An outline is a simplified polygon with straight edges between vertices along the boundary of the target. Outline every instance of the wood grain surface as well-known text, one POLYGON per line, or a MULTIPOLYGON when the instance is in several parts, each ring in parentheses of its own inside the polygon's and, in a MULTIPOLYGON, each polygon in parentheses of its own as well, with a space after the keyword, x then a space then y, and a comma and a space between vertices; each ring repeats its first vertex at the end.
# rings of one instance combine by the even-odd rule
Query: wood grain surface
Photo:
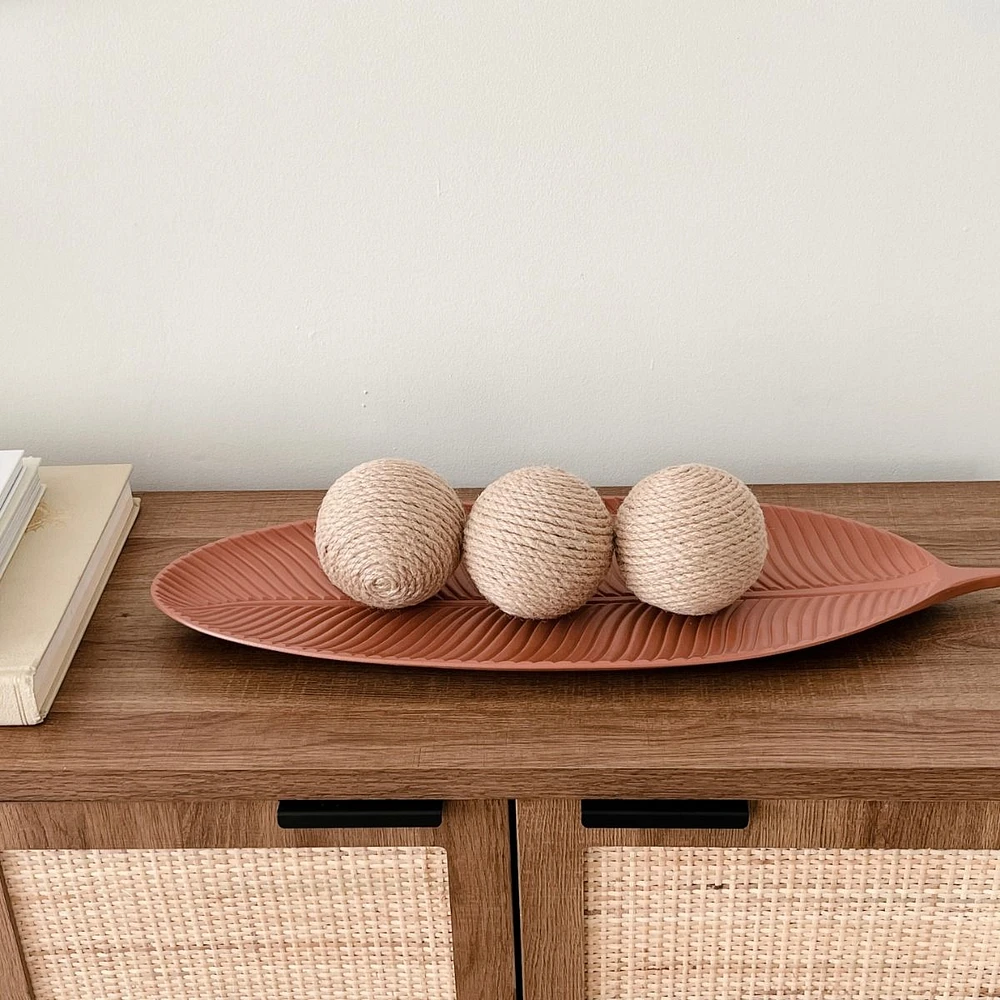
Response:
POLYGON ((523 994, 525 1000, 585 1000, 584 965, 584 873, 585 831, 580 824, 580 805, 579 801, 554 799, 543 800, 523 799, 516 803, 519 909, 523 994))
MULTIPOLYGON (((147 589, 156 572, 179 554, 220 536, 314 515, 322 493, 146 493, 139 518, 47 722, 37 727, 0 730, 0 800, 165 798, 226 799, 365 797, 498 798, 519 797, 703 797, 1000 798, 1000 591, 977 593, 828 645, 767 660, 691 669, 609 674, 481 674, 324 662, 247 648, 194 633, 155 610, 147 589)), ((1000 565, 1000 483, 765 486, 756 490, 762 500, 828 511, 894 530, 958 565, 1000 565)))

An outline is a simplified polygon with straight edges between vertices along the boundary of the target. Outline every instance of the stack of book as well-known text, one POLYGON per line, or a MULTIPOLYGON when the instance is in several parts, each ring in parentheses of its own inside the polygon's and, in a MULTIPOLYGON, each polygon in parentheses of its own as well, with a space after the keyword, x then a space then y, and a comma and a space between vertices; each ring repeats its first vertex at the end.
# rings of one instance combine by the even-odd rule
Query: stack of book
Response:
POLYGON ((40 459, 25 457, 23 450, 0 450, 0 577, 8 565, 44 492, 44 486, 38 474, 40 459))
POLYGON ((45 466, 20 452, 0 451, 0 692, 0 725, 27 725, 41 722, 50 708, 138 512, 138 500, 131 495, 131 465, 78 466, 45 466))

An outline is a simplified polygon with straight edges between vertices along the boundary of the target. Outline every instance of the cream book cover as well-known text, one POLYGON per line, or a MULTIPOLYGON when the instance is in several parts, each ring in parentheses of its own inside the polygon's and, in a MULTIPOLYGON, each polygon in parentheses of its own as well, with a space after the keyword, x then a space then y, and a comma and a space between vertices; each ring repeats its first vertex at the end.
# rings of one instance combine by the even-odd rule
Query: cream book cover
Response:
POLYGON ((47 491, 0 582, 0 724, 31 724, 42 720, 54 697, 134 519, 137 507, 129 488, 130 465, 42 467, 38 474, 47 491))

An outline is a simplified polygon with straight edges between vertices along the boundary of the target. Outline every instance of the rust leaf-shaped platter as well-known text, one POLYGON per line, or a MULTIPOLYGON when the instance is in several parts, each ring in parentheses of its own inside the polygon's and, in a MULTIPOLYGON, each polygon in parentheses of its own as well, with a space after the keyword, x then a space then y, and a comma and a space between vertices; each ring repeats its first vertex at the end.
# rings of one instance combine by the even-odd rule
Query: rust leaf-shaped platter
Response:
POLYGON ((640 602, 627 590, 615 566, 593 600, 572 615, 539 623, 510 617, 484 601, 462 566, 439 594, 418 607, 388 612, 365 607, 344 596, 326 579, 315 554, 312 522, 301 521, 225 538, 184 555, 162 570, 152 584, 152 599, 165 614, 200 632, 257 647, 328 659, 464 669, 577 670, 667 667, 751 659, 808 647, 860 631, 961 594, 1000 585, 1000 568, 976 569, 950 567, 919 546, 889 532, 840 517, 784 506, 764 506, 771 550, 759 580, 741 601, 711 616, 676 616, 640 602))

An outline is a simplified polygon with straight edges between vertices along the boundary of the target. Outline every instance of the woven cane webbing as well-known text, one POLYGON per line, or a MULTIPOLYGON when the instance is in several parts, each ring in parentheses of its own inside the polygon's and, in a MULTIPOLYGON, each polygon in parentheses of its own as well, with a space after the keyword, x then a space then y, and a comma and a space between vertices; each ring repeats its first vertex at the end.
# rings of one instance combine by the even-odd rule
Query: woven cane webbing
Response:
POLYGON ((36 1000, 436 1000, 455 1000, 446 855, 441 848, 270 849, 9 851, 0 856, 36 1000))
POLYGON ((586 978, 588 1000, 914 1000, 961 1000, 997 996, 1000 985, 1000 852, 985 851, 668 848, 598 848, 587 851, 585 880, 586 978))

